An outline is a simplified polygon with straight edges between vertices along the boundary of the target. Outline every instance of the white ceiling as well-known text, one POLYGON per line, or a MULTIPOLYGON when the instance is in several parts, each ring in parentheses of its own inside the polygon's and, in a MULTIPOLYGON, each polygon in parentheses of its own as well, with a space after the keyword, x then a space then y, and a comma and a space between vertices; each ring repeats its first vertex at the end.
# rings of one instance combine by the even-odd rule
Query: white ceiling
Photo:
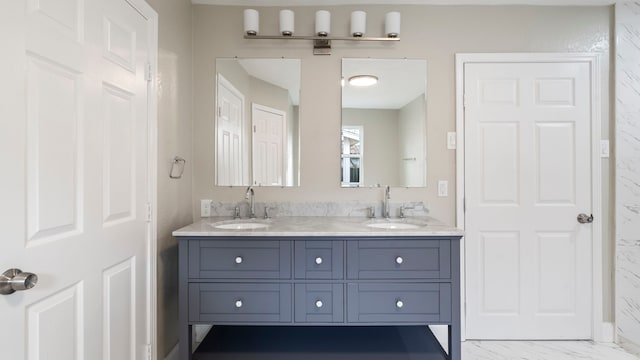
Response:
POLYGON ((417 97, 425 93, 426 85, 426 61, 414 59, 343 59, 342 66, 342 73, 344 80, 342 96, 342 108, 387 109, 397 109, 401 108, 417 97), (348 84, 348 79, 356 75, 373 75, 378 77, 378 84, 368 87, 353 87, 348 84))
POLYGON ((238 6, 320 6, 343 5, 533 5, 556 6, 595 6, 610 5, 616 2, 613 0, 192 0, 193 4, 225 5, 238 6))
POLYGON ((238 60, 239 64, 245 69, 249 75, 288 90, 293 105, 299 105, 301 63, 300 59, 253 59, 247 58, 238 60))

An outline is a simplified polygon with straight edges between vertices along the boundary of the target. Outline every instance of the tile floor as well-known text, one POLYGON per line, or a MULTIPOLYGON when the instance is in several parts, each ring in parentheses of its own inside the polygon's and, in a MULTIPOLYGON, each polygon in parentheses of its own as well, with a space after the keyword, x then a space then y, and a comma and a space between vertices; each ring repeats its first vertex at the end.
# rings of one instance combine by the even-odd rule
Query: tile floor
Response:
POLYGON ((574 360, 578 359, 583 360, 640 360, 640 358, 636 357, 625 351, 617 345, 608 343, 596 343, 589 341, 465 341, 462 346, 462 359, 467 360, 574 360))

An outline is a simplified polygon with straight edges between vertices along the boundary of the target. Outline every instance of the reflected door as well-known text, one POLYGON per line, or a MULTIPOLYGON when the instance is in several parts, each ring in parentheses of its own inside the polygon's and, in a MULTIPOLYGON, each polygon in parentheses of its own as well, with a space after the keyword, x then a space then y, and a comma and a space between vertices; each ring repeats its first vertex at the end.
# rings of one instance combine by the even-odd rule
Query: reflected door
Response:
POLYGON ((467 308, 467 337, 473 339, 591 339, 592 260, 592 225, 577 223, 576 215, 591 212, 591 96, 590 65, 586 63, 485 63, 465 65, 465 220, 467 308))
POLYGON ((217 89, 217 127, 216 158, 217 180, 216 185, 223 186, 246 185, 245 161, 243 154, 244 95, 239 91, 226 79, 220 74, 218 74, 217 89))
POLYGON ((261 186, 282 186, 285 173, 284 161, 285 155, 286 114, 284 111, 253 103, 252 108, 253 138, 253 184, 261 186))
MULTIPOLYGON (((148 305, 150 224, 148 220, 149 175, 149 122, 147 109, 150 83, 146 80, 153 26, 134 7, 124 0, 4 1, 0 6, 3 28, 2 41, 5 76, 2 97, 7 103, 1 107, 0 146, 5 170, 0 178, 2 245, 0 253, 0 272, 13 267, 38 274, 39 282, 33 289, 0 296, 0 358, 15 360, 71 360, 94 359, 129 360, 146 358, 148 340, 148 305)), ((135 1, 148 14, 153 12, 143 1, 135 1)))

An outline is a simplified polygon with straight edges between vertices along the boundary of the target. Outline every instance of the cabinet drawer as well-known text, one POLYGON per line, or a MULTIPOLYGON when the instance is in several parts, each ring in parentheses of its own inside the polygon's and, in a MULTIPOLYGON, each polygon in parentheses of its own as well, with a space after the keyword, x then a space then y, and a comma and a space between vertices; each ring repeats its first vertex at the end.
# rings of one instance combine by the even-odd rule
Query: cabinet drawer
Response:
POLYGON ((189 241, 189 278, 214 279, 291 279, 291 241, 250 241, 224 240, 218 241, 206 240, 204 241, 189 241))
POLYGON ((294 259, 295 275, 297 279, 343 279, 343 241, 295 241, 295 255, 294 259))
POLYGON ((343 284, 295 284, 295 322, 333 323, 339 322, 343 322, 343 291, 343 284))
POLYGON ((258 284, 254 283, 232 284, 204 283, 190 283, 189 288, 189 321, 196 322, 223 322, 246 323, 275 322, 291 322, 291 304, 292 294, 291 284, 258 284))
POLYGON ((348 322, 355 323, 423 323, 427 322, 434 323, 449 323, 451 319, 451 283, 428 283, 384 284, 380 283, 368 284, 348 284, 348 296, 347 300, 348 316, 348 322))
POLYGON ((446 240, 392 240, 388 241, 363 240, 347 242, 347 279, 405 279, 438 278, 449 279, 451 275, 450 266, 450 242, 446 240))

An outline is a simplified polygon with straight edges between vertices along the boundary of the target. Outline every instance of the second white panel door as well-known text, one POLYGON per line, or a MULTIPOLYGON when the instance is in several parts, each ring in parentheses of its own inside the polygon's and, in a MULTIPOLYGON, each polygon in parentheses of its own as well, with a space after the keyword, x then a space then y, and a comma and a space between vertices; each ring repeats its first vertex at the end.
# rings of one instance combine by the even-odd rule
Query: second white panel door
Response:
POLYGON ((589 63, 570 63, 483 63, 465 64, 465 196, 467 337, 471 339, 590 339, 592 335, 591 323, 592 275, 592 225, 578 223, 576 218, 579 213, 590 213, 591 209, 591 88, 589 63))
POLYGON ((283 186, 285 170, 283 166, 285 157, 286 114, 284 111, 253 103, 252 108, 253 136, 253 184, 263 186, 283 186))

